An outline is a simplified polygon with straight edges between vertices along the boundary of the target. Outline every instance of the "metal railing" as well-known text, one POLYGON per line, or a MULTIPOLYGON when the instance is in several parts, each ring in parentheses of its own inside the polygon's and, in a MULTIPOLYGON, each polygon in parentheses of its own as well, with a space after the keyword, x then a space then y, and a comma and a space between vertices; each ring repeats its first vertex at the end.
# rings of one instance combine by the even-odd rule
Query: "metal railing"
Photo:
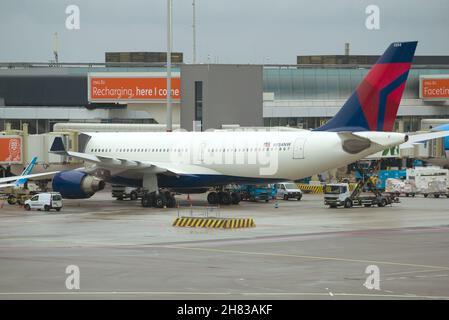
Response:
POLYGON ((193 217, 207 217, 205 218, 211 217, 220 218, 221 216, 220 207, 218 206, 179 206, 178 204, 177 209, 177 217, 184 217, 188 216, 193 217))

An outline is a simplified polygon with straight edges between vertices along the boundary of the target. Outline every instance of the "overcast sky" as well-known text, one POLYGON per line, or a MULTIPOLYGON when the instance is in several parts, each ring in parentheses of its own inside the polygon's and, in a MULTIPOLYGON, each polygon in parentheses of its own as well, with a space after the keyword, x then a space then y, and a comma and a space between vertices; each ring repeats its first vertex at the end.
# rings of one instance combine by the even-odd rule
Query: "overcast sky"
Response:
MULTIPOLYGON (((351 54, 381 54, 391 41, 419 40, 417 54, 449 55, 449 0, 443 0, 233 0, 196 0, 197 14, 197 60, 204 63, 208 61, 224 63, 296 63, 296 55, 307 54, 343 54, 345 42, 351 42, 351 54), (368 30, 365 26, 365 7, 375 3, 380 9, 380 30, 368 30)), ((45 62, 52 59, 52 36, 55 31, 59 33, 59 56, 61 62, 104 62, 104 51, 166 51, 166 0, 0 0, 0 62, 28 61, 45 62), (66 6, 76 4, 80 9, 80 30, 66 30, 66 6)), ((192 57, 192 0, 174 0, 174 51, 184 51, 184 61, 190 64, 192 57)))

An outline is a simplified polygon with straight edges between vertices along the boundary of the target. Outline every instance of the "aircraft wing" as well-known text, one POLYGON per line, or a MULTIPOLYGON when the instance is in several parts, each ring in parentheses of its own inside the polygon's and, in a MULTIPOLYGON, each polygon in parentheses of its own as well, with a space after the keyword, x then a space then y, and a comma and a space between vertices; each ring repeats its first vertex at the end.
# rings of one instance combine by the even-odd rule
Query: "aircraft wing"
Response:
POLYGON ((114 157, 99 156, 85 153, 70 151, 66 151, 61 138, 56 137, 50 149, 50 152, 57 154, 68 156, 82 160, 94 163, 100 168, 104 168, 128 170, 138 170, 147 173, 164 173, 174 175, 210 174, 220 174, 219 172, 212 169, 206 168, 201 166, 181 163, 171 162, 144 161, 114 157))
POLYGON ((0 178, 0 183, 2 183, 14 181, 21 179, 39 180, 42 179, 46 178, 50 178, 60 171, 52 171, 54 172, 50 172, 33 174, 19 176, 15 176, 3 178, 0 178), (36 179, 39 178, 41 179, 36 179))
POLYGON ((188 164, 165 162, 145 161, 141 161, 129 159, 108 157, 102 156, 97 156, 89 154, 76 152, 67 151, 67 155, 82 160, 95 163, 97 167, 114 169, 133 170, 137 170, 148 173, 164 173, 178 175, 205 174, 219 174, 219 172, 211 169, 200 166, 188 164))
POLYGON ((427 142, 425 141, 435 139, 439 138, 449 136, 449 131, 437 131, 439 132, 434 132, 422 133, 413 135, 409 135, 409 139, 407 142, 400 145, 400 148, 408 148, 414 146, 412 145, 418 143, 423 142, 427 142))
POLYGON ((407 142, 403 143, 398 146, 376 153, 365 158, 366 159, 392 158, 399 157, 401 149, 406 149, 413 148, 415 144, 419 143, 423 143, 429 140, 440 138, 444 137, 449 136, 449 131, 440 131, 436 132, 432 132, 422 133, 411 135, 410 134, 407 142))
POLYGON ((16 186, 15 183, 13 184, 4 184, 0 185, 0 189, 8 188, 11 187, 15 187, 16 186))

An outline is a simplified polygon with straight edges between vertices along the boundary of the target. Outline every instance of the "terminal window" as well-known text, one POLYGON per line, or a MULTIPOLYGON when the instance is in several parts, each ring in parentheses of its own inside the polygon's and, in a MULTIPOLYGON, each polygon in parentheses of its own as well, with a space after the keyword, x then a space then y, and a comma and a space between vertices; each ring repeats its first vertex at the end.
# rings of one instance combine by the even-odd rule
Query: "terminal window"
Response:
POLYGON ((203 82, 201 81, 195 81, 195 121, 202 121, 203 99, 203 82))

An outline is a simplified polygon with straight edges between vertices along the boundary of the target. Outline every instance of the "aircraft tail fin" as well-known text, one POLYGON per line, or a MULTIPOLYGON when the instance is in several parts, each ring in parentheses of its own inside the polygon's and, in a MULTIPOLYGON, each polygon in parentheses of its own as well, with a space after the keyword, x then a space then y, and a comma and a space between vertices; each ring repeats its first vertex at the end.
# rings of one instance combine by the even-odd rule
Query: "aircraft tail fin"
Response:
POLYGON ((412 42, 396 42, 391 44, 370 70, 347 101, 334 117, 325 124, 314 130, 323 131, 392 131, 397 113, 417 44, 417 40, 412 42))
MULTIPOLYGON (((26 176, 30 174, 36 164, 37 160, 37 157, 33 157, 29 164, 28 165, 24 170, 21 175, 22 176, 26 176)), ((16 181, 15 186, 20 186, 26 183, 27 181, 27 179, 25 178, 21 178, 16 181)))

